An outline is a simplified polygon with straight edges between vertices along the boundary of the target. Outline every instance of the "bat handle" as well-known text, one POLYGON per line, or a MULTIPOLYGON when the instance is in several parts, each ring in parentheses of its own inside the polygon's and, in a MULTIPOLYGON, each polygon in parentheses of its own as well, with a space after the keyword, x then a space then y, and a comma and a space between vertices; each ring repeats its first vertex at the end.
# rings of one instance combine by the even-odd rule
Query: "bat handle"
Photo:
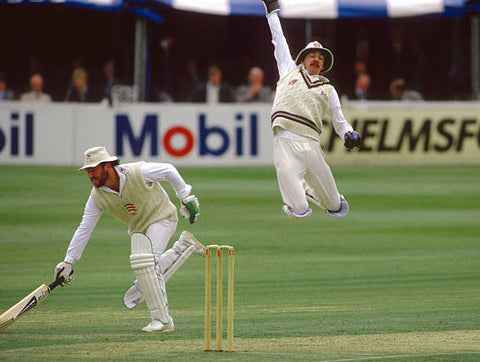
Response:
POLYGON ((58 278, 50 284, 49 285, 48 287, 50 291, 52 290, 59 285, 64 281, 64 277, 62 276, 58 278))

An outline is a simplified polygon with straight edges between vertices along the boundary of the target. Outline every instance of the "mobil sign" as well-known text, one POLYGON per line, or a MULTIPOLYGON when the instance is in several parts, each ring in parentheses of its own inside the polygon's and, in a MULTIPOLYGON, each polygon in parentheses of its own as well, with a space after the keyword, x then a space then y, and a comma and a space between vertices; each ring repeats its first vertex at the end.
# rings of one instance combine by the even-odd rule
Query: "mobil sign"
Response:
POLYGON ((170 106, 166 105, 149 110, 144 108, 129 109, 124 112, 117 110, 114 115, 114 152, 124 159, 160 160, 166 162, 189 165, 202 164, 228 165, 245 164, 272 164, 271 147, 261 146, 272 142, 267 139, 272 137, 269 122, 269 111, 262 107, 236 107, 219 105, 214 107, 193 105, 185 105, 181 107, 170 106))

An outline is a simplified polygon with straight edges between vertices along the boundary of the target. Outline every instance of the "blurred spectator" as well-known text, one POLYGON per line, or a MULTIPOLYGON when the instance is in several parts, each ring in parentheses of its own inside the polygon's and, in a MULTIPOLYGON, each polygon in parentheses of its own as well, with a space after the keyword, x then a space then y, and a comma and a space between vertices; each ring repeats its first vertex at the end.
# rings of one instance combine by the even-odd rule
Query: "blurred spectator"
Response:
POLYGON ((423 100, 423 96, 417 91, 409 89, 406 89, 405 81, 401 77, 392 81, 390 85, 390 92, 392 99, 397 100, 408 100, 419 101, 423 100))
POLYGON ((258 67, 254 67, 249 70, 248 76, 248 84, 239 86, 236 92, 236 96, 237 102, 271 102, 273 99, 273 92, 271 88, 263 84, 264 80, 264 73, 262 69, 258 67))
POLYGON ((371 83, 371 79, 369 75, 365 73, 360 73, 357 77, 355 84, 354 93, 352 99, 361 100, 365 100, 370 99, 369 89, 371 83))
POLYGON ((109 60, 111 61, 106 62, 103 67, 103 71, 104 79, 102 89, 102 100, 106 98, 111 106, 112 103, 111 90, 113 85, 116 83, 115 76, 114 66, 113 61, 109 60))
POLYGON ((201 84, 200 79, 198 72, 197 64, 192 57, 187 57, 185 61, 184 67, 180 75, 179 81, 178 98, 179 101, 188 101, 189 96, 193 90, 191 89, 196 89, 201 84))
POLYGON ((67 91, 65 98, 65 102, 76 102, 80 103, 89 102, 94 102, 98 101, 93 94, 93 92, 89 89, 88 84, 88 74, 84 68, 79 67, 74 70, 72 74, 72 81, 71 85, 67 91))
POLYGON ((218 66, 214 65, 208 68, 208 79, 206 83, 197 87, 191 95, 189 100, 190 102, 201 103, 205 102, 211 104, 234 102, 235 98, 233 93, 230 87, 226 84, 222 82, 222 71, 218 66))
POLYGON ((50 95, 43 92, 44 81, 42 75, 38 74, 31 75, 30 82, 30 91, 22 94, 20 99, 23 101, 32 101, 47 102, 51 102, 52 100, 50 95))
POLYGON ((0 101, 13 100, 14 100, 15 96, 14 92, 11 89, 7 88, 7 80, 5 76, 1 71, 0 74, 0 101))

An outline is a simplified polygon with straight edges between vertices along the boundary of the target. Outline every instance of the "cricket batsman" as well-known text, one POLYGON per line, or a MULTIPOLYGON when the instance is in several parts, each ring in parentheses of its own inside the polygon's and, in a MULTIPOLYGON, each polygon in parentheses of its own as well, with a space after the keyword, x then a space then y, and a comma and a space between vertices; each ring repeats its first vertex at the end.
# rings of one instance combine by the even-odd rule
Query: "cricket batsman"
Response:
POLYGON ((152 321, 141 330, 147 332, 169 332, 174 330, 174 322, 169 313, 165 283, 181 265, 193 254, 205 255, 205 247, 190 233, 185 230, 169 250, 165 250, 170 239, 176 230, 178 221, 177 210, 158 181, 169 181, 181 203, 181 214, 193 224, 199 218, 199 203, 197 197, 191 194, 192 187, 187 184, 173 165, 165 163, 154 163, 140 162, 121 164, 117 156, 111 156, 104 147, 94 147, 85 151, 85 163, 78 171, 85 170, 93 187, 85 207, 83 218, 68 247, 65 259, 55 267, 55 280, 62 275, 65 282, 61 285, 70 284, 72 280, 71 272, 73 263, 80 259, 94 229, 104 210, 108 211, 113 217, 128 225, 131 242, 130 265, 136 276, 136 280, 123 297, 126 308, 132 308, 145 299, 152 321))
POLYGON ((266 17, 271 33, 279 75, 271 116, 271 124, 273 133, 274 161, 278 182, 284 205, 283 210, 289 218, 297 222, 301 222, 307 219, 312 211, 309 206, 308 201, 323 209, 329 216, 342 217, 348 213, 349 206, 343 195, 339 194, 333 175, 325 159, 320 142, 320 137, 322 130, 322 119, 328 118, 332 120, 335 131, 343 140, 346 148, 351 149, 361 147, 361 138, 344 117, 336 90, 323 75, 332 69, 334 58, 332 52, 317 41, 309 42, 293 60, 278 17, 279 5, 278 0, 262 0, 266 9, 266 17))

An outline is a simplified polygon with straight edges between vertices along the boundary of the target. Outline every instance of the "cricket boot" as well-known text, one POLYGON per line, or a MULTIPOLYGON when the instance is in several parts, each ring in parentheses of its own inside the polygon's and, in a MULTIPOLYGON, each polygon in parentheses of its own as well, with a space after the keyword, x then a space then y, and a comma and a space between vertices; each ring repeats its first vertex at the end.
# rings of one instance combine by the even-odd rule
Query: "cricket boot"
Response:
POLYGON ((145 327, 141 329, 143 330, 141 331, 148 332, 159 332, 166 333, 174 331, 174 323, 172 318, 169 323, 165 324, 160 321, 160 320, 155 319, 145 327))

